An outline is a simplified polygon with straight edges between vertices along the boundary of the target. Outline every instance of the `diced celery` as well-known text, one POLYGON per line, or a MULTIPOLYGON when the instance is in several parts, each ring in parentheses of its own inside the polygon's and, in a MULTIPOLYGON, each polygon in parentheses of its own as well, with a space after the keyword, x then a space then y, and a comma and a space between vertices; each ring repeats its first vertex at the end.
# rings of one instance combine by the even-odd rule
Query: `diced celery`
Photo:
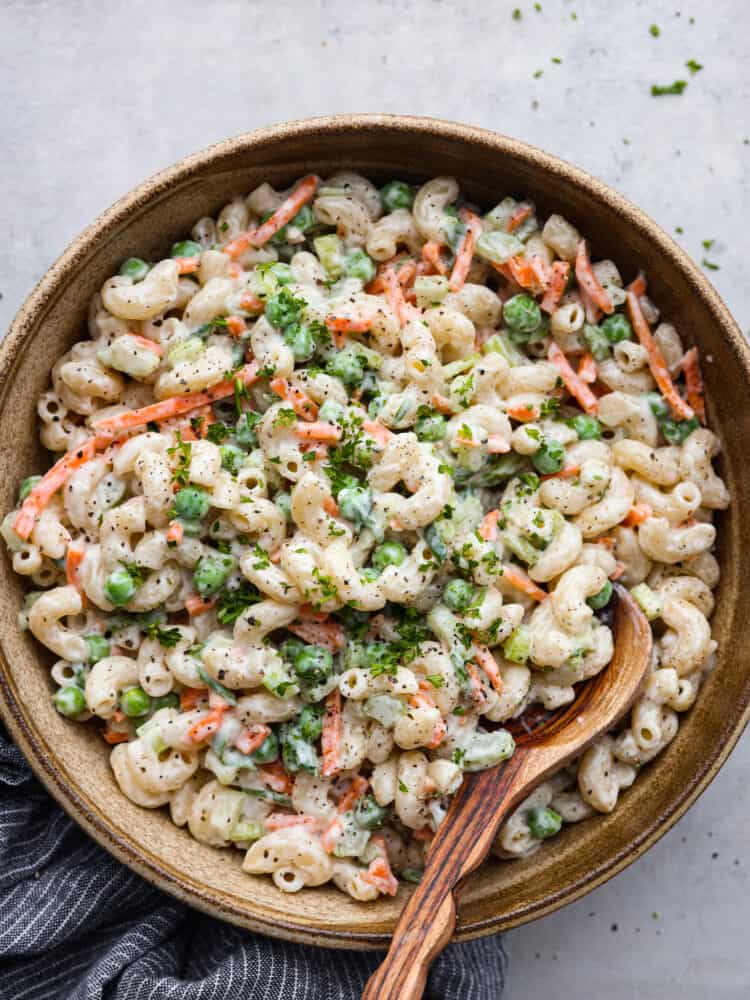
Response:
POLYGON ((505 642, 503 646, 503 653, 506 659, 519 664, 525 664, 529 657, 531 652, 531 635, 529 627, 521 623, 511 634, 505 642))
POLYGON ((363 706, 365 714, 374 719, 386 728, 391 728, 397 720, 405 711, 405 705, 397 698, 387 694, 375 694, 366 699, 363 706))
POLYGON ((474 353, 462 359, 455 361, 443 366, 443 374, 445 379, 449 380, 473 367, 480 358, 479 354, 474 353))
POLYGON ((313 243, 315 252, 328 275, 333 278, 338 278, 344 273, 346 264, 342 241, 335 233, 314 238, 313 243))
POLYGON ((515 749, 515 743, 511 734, 506 730, 501 728, 493 732, 483 732, 477 731, 473 736, 466 749, 462 764, 465 771, 476 771, 485 769, 511 757, 515 749))
POLYGON ((160 754, 168 747, 164 739, 160 724, 152 719, 149 719, 136 730, 138 738, 144 741, 156 754, 160 754))
POLYGON ((235 823, 232 829, 228 835, 228 839, 232 842, 248 842, 260 839, 265 833, 265 828, 262 823, 256 821, 244 819, 241 816, 235 823))
POLYGON ((518 202, 513 197, 506 197, 488 213, 486 215, 483 220, 485 231, 490 231, 499 230, 506 231, 509 222, 514 212, 518 206, 518 202))
POLYGON ((353 812, 344 815, 344 828, 337 841, 333 852, 336 857, 359 857, 367 846, 371 835, 369 831, 363 829, 356 823, 353 812))
POLYGON ((507 334, 503 332, 499 332, 494 334, 487 339, 483 345, 482 349, 485 354, 492 352, 499 353, 508 363, 512 367, 527 364, 529 360, 510 340, 507 334))
POLYGON ((438 640, 444 644, 449 651, 452 664, 457 671, 461 671, 470 655, 471 650, 463 643, 458 634, 457 627, 459 623, 455 615, 444 604, 439 603, 432 608, 427 617, 427 624, 438 640))
POLYGON ((504 264, 512 258, 524 252, 524 244, 514 235, 498 230, 482 233, 476 244, 476 255, 495 264, 504 264))
POLYGON ((234 784, 237 776, 237 768, 233 766, 226 764, 215 754, 213 750, 209 749, 205 754, 203 766, 214 774, 221 785, 228 786, 234 784))
POLYGON ((651 589, 646 583, 641 583, 631 589, 631 595, 639 605, 649 621, 653 620, 661 615, 662 605, 661 600, 658 594, 651 589))
POLYGON ((283 698, 289 698, 299 693, 299 687, 294 681, 292 676, 282 663, 273 662, 264 670, 263 686, 273 694, 283 698))
POLYGON ((501 532, 501 538, 504 543, 511 551, 515 555, 529 566, 533 565, 539 559, 540 553, 531 542, 515 531, 509 529, 501 532))
POLYGON ((205 351, 205 345, 200 337, 189 336, 178 340, 170 346, 167 352, 167 359, 170 365, 175 365, 181 362, 195 361, 205 351))
POLYGON ((433 276, 421 276, 417 278, 414 283, 414 287, 418 307, 425 308, 440 304, 445 298, 449 291, 449 285, 448 280, 445 276, 439 275, 433 276))

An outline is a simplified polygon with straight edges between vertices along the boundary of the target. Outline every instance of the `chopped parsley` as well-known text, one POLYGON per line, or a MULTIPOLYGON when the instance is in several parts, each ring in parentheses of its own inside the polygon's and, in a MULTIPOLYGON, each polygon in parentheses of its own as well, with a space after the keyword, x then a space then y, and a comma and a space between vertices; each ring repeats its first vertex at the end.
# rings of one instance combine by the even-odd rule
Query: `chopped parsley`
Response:
POLYGON ((649 30, 650 34, 654 37, 659 37, 661 33, 660 28, 655 24, 651 24, 649 30))
POLYGON ((238 588, 222 590, 218 597, 216 608, 218 622, 223 625, 232 625, 241 614, 250 606, 262 600, 262 596, 255 586, 247 582, 242 582, 238 588))
POLYGON ((686 62, 686 66, 693 75, 697 73, 703 69, 703 65, 699 63, 695 60, 691 58, 686 62))
POLYGON ((186 485, 189 480, 189 467, 191 459, 191 443, 183 441, 180 431, 176 430, 176 445, 167 448, 167 453, 171 456, 176 456, 177 462, 177 466, 173 474, 174 481, 180 485, 186 485))
POLYGON ((291 427, 297 425, 297 416, 293 408, 280 408, 273 422, 273 427, 291 427))
POLYGON ((163 646, 167 648, 174 648, 183 636, 178 628, 162 628, 158 622, 153 622, 146 627, 146 634, 149 639, 156 640, 163 646))
POLYGON ((655 84, 651 86, 651 95, 656 97, 660 96, 677 95, 681 95, 687 86, 687 81, 681 80, 676 80, 670 85, 657 85, 655 84))

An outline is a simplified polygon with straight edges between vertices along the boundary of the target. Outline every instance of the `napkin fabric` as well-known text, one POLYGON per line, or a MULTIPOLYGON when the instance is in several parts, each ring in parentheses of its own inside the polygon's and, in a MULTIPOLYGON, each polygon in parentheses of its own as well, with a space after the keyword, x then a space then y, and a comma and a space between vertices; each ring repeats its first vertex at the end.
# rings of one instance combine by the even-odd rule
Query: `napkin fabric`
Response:
MULTIPOLYGON (((356 1000, 383 954, 334 950, 296 945, 262 937, 200 914, 154 888, 95 844, 54 802, 36 780, 21 754, 0 726, 0 1000, 240 1000, 356 1000)), ((449 947, 432 966, 425 1000, 500 1000, 505 980, 506 959, 501 940, 497 937, 449 947)))

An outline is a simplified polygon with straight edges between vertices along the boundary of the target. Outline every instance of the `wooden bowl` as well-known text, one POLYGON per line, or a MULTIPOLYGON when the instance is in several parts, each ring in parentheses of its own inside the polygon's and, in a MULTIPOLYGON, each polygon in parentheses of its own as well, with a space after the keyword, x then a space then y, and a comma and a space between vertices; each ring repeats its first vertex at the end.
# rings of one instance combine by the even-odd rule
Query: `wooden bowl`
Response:
MULTIPOLYGON (((20 478, 44 468, 49 458, 39 445, 35 407, 38 394, 47 387, 51 365, 75 341, 84 337, 88 300, 129 254, 158 260, 202 215, 215 213, 226 201, 265 180, 282 187, 309 170, 325 174, 347 167, 381 180, 395 176, 419 182, 439 174, 454 174, 470 196, 488 209, 507 194, 533 197, 543 212, 560 211, 589 237, 596 256, 612 256, 628 280, 643 266, 654 299, 688 342, 701 345, 712 425, 724 442, 723 469, 734 503, 720 523, 719 553, 723 574, 712 628, 719 642, 718 663, 670 746, 623 796, 615 812, 570 827, 528 860, 488 864, 464 893, 456 938, 467 939, 517 925, 551 911, 593 889, 629 864, 670 828, 718 772, 750 716, 750 676, 745 628, 750 616, 750 588, 740 585, 743 552, 750 552, 750 519, 741 515, 745 496, 750 500, 750 353, 735 322, 706 278, 665 233, 620 195, 576 168, 521 142, 478 129, 432 119, 371 115, 330 117, 280 125, 229 140, 189 157, 139 186, 102 215, 67 249, 34 290, 16 318, 0 351, 0 508, 12 508, 20 478)), ((383 947, 409 889, 403 887, 396 898, 363 905, 327 886, 285 896, 268 879, 242 874, 240 852, 203 846, 171 823, 165 811, 147 811, 129 802, 118 790, 108 764, 108 749, 93 727, 70 725, 52 707, 48 656, 15 622, 25 586, 4 557, 0 561, 3 600, 0 615, 0 712, 40 779, 63 807, 103 846, 150 881, 199 909, 271 936, 337 947, 383 947)))

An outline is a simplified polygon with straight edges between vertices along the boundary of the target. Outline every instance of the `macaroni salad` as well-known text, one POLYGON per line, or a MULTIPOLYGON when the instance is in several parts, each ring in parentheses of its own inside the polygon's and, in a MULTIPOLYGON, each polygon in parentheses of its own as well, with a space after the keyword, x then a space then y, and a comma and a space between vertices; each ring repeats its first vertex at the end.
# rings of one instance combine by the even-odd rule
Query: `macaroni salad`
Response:
POLYGON ((697 694, 715 648, 709 624, 718 577, 713 515, 728 506, 729 493, 711 465, 720 445, 706 424, 699 357, 659 315, 642 273, 626 285, 612 260, 591 261, 586 239, 559 214, 540 220, 532 202, 505 198, 484 216, 462 197, 456 180, 440 176, 416 189, 396 179, 379 189, 362 176, 344 171, 324 180, 310 174, 284 193, 264 184, 205 219, 160 262, 129 258, 90 303, 88 333, 51 368, 52 387, 38 400, 42 444, 60 457, 44 475, 29 476, 1 529, 16 571, 33 581, 20 623, 59 658, 52 668, 57 711, 74 721, 101 719, 115 777, 125 796, 146 809, 168 806, 174 822, 208 845, 239 847, 247 873, 268 873, 286 893, 328 882, 364 902, 420 878, 426 849, 464 775, 511 757, 514 741, 502 724, 536 703, 553 710, 574 700, 575 684, 603 670, 612 658, 612 580, 628 586, 654 625, 653 674, 627 722, 534 792, 503 825, 495 848, 502 859, 528 855, 567 824, 613 809, 642 766, 667 746, 697 694))

